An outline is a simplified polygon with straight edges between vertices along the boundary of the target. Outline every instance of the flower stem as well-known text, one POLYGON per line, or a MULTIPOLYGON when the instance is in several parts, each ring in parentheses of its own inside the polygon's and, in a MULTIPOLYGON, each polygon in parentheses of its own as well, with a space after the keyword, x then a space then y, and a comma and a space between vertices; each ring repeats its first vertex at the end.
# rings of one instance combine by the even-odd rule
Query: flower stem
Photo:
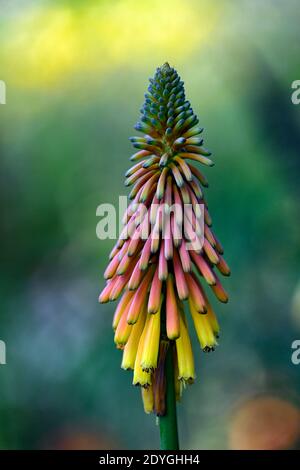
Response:
POLYGON ((166 391, 165 399, 166 405, 166 412, 164 416, 159 417, 160 437, 160 446, 161 450, 178 450, 179 448, 178 434, 177 423, 176 400, 174 374, 173 354, 173 350, 172 343, 170 343, 168 348, 165 365, 166 391))

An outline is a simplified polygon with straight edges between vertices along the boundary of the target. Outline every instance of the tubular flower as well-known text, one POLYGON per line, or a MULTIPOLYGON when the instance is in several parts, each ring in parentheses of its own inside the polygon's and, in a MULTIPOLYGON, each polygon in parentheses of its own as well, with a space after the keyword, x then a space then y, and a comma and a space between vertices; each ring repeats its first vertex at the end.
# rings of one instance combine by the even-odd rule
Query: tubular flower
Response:
POLYGON ((227 302, 228 298, 216 272, 226 276, 231 273, 222 255, 224 250, 211 229, 212 222, 202 190, 208 186, 206 178, 193 162, 211 167, 213 163, 209 158, 210 152, 203 147, 202 130, 198 120, 185 96, 183 83, 175 70, 166 63, 158 69, 150 83, 141 112, 140 120, 134 127, 144 135, 130 138, 136 151, 131 158, 133 165, 126 173, 125 185, 132 188, 129 197, 131 201, 123 217, 124 226, 119 239, 111 252, 109 264, 105 272, 106 285, 99 298, 102 303, 120 298, 113 320, 114 338, 117 348, 123 350, 122 368, 133 370, 133 384, 141 386, 145 411, 164 415, 165 374, 164 369, 167 348, 173 349, 176 397, 180 398, 183 385, 193 383, 195 376, 194 361, 187 318, 184 306, 185 302, 193 323, 202 349, 207 352, 215 349, 219 332, 219 324, 202 285, 206 285, 221 302, 227 302))

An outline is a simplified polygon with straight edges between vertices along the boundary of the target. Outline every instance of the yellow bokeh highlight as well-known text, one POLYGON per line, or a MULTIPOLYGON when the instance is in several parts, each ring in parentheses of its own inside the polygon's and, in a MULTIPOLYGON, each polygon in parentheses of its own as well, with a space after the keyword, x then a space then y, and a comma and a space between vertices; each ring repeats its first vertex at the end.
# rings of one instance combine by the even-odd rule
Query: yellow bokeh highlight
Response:
POLYGON ((122 65, 142 66, 150 62, 159 65, 167 59, 175 64, 190 57, 195 51, 204 46, 216 27, 220 13, 220 8, 216 9, 212 3, 207 1, 179 0, 141 0, 97 1, 85 2, 78 7, 64 4, 47 4, 43 7, 34 7, 6 20, 6 34, 2 34, 0 53, 2 66, 10 83, 21 88, 45 88, 59 85, 62 81, 70 79, 73 74, 92 73, 103 74, 114 67, 122 65))

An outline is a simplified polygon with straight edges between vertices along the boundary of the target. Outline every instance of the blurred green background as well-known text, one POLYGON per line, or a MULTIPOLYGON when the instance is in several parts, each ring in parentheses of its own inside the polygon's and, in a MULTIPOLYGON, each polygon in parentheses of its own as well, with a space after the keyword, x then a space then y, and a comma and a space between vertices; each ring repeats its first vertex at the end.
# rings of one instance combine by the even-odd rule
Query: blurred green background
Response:
POLYGON ((255 402, 257 396, 278 397, 290 404, 299 420, 300 367, 291 363, 291 342, 300 337, 300 291, 299 258, 300 253, 299 192, 300 107, 291 103, 291 82, 300 78, 299 33, 299 2, 295 0, 244 0, 212 2, 208 0, 89 0, 25 1, 1 0, 0 5, 0 78, 7 84, 7 104, 0 106, 0 132, 1 294, 0 338, 7 344, 7 365, 0 366, 0 449, 89 448, 157 448, 159 444, 155 418, 144 414, 138 388, 131 387, 131 374, 120 370, 121 353, 114 348, 111 324, 114 304, 99 306, 96 299, 103 285, 102 275, 113 240, 101 241, 96 238, 96 207, 103 202, 116 204, 120 195, 126 194, 122 179, 132 150, 127 137, 132 135, 149 77, 153 75, 156 67, 167 61, 177 69, 185 83, 187 95, 204 128, 205 143, 212 151, 216 166, 205 171, 211 186, 206 193, 216 232, 225 247, 225 257, 232 269, 232 276, 224 283, 231 297, 228 305, 215 305, 222 329, 219 347, 214 354, 204 355, 193 338, 198 373, 196 383, 185 392, 179 410, 181 446, 186 449, 221 449, 241 447, 236 435, 247 441, 249 426, 234 419, 249 398, 255 402))

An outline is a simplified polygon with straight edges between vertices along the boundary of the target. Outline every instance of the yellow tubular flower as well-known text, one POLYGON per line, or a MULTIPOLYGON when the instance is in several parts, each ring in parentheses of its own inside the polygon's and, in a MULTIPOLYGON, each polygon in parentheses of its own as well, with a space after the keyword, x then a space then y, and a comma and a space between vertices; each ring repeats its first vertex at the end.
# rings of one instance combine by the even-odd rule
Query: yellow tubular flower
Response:
POLYGON ((113 322, 113 328, 115 331, 117 327, 121 317, 124 312, 124 311, 128 305, 134 294, 134 292, 130 291, 125 291, 119 303, 114 315, 113 322))
POLYGON ((201 347, 206 353, 214 349, 217 344, 216 338, 211 324, 207 314, 199 314, 190 300, 189 303, 191 313, 196 331, 201 347))
POLYGON ((191 343, 185 319, 184 313, 181 309, 180 314, 180 329, 181 335, 176 341, 176 346, 178 365, 178 379, 184 382, 189 383, 193 383, 195 376, 194 360, 193 355, 191 343))
POLYGON ((139 317, 137 323, 132 326, 132 330, 129 337, 124 349, 121 367, 126 370, 131 369, 133 370, 137 353, 139 343, 143 329, 145 324, 146 314, 146 309, 145 306, 139 317))
POLYGON ((140 338, 135 361, 134 366, 133 385, 139 385, 147 388, 151 385, 152 381, 151 373, 143 370, 141 365, 141 361, 144 347, 144 343, 150 319, 150 315, 148 315, 146 320, 142 334, 140 338))
POLYGON ((182 393, 182 382, 179 378, 179 372, 178 363, 177 352, 175 348, 174 350, 174 381, 176 400, 178 403, 181 399, 182 393))
POLYGON ((147 328, 145 336, 143 349, 141 359, 141 365, 143 370, 147 372, 154 370, 157 366, 158 355, 160 339, 161 310, 161 304, 158 311, 156 314, 151 314, 147 313, 149 320, 147 324, 147 328))
POLYGON ((220 327, 218 321, 214 312, 212 309, 212 308, 208 301, 207 302, 207 317, 208 319, 215 336, 217 338, 219 337, 220 327))
POLYGON ((154 402, 153 389, 151 384, 148 388, 143 387, 141 388, 141 392, 144 408, 145 413, 149 414, 150 413, 153 411, 154 402))
POLYGON ((119 345, 124 346, 126 343, 132 330, 132 325, 127 324, 127 314, 130 306, 130 302, 126 307, 119 321, 117 328, 116 328, 114 340, 116 345, 119 346, 119 345))

